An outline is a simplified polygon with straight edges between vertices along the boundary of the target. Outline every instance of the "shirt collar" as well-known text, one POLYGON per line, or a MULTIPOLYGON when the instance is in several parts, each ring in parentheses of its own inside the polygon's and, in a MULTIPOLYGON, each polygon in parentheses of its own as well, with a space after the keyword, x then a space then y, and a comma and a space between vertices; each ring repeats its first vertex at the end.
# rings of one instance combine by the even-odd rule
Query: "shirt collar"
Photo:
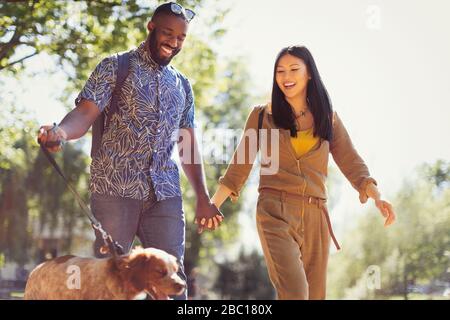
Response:
POLYGON ((148 48, 148 43, 149 42, 145 41, 141 43, 137 49, 137 53, 138 52, 141 59, 146 63, 153 69, 162 72, 165 70, 166 66, 162 66, 156 63, 151 56, 150 52, 148 48))

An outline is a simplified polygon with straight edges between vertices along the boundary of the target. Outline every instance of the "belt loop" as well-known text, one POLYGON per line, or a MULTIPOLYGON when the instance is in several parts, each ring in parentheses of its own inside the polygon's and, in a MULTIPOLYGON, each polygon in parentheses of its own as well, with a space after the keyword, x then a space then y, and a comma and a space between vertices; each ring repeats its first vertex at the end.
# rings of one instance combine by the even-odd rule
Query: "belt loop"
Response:
POLYGON ((285 202, 286 196, 286 191, 282 190, 284 191, 281 191, 281 201, 284 202, 285 202))
POLYGON ((318 198, 317 199, 317 207, 320 208, 321 208, 322 199, 318 198))

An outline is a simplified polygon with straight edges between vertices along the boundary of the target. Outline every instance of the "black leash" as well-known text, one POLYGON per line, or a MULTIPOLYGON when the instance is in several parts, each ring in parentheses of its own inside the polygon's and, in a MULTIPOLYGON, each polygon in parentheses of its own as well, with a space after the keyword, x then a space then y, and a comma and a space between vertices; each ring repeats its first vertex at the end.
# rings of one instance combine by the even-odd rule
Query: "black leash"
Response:
MULTIPOLYGON (((115 258, 119 255, 125 254, 123 247, 116 241, 113 240, 111 235, 106 232, 101 225, 101 223, 94 217, 89 208, 78 193, 72 186, 68 180, 65 176, 53 157, 43 144, 38 140, 42 151, 57 172, 62 178, 67 186, 74 196, 80 206, 89 219, 93 228, 99 232, 102 236, 104 242, 108 247, 111 252, 115 258)), ((60 142, 54 143, 46 143, 46 146, 49 147, 60 145, 60 142)))

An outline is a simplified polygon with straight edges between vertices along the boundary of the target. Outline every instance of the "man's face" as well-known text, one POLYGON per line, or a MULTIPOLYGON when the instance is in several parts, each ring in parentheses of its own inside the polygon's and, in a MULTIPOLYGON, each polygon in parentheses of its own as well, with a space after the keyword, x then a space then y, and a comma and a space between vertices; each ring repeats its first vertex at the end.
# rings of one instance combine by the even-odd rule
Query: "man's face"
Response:
POLYGON ((183 18, 168 14, 162 14, 157 17, 148 23, 148 29, 150 33, 149 38, 149 47, 152 58, 160 65, 168 65, 174 56, 178 54, 181 50, 188 30, 188 23, 183 18))

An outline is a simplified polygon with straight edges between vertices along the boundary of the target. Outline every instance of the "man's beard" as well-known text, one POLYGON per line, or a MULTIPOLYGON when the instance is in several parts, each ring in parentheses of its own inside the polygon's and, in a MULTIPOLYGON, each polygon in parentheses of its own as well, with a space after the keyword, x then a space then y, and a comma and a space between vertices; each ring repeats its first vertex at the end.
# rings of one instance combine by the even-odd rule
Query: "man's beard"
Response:
POLYGON ((174 56, 178 54, 180 50, 181 49, 176 49, 174 50, 172 55, 168 58, 164 58, 160 57, 159 53, 158 46, 156 39, 156 29, 150 33, 149 38, 149 46, 150 54, 152 58, 157 64, 161 66, 165 66, 169 64, 174 56))

